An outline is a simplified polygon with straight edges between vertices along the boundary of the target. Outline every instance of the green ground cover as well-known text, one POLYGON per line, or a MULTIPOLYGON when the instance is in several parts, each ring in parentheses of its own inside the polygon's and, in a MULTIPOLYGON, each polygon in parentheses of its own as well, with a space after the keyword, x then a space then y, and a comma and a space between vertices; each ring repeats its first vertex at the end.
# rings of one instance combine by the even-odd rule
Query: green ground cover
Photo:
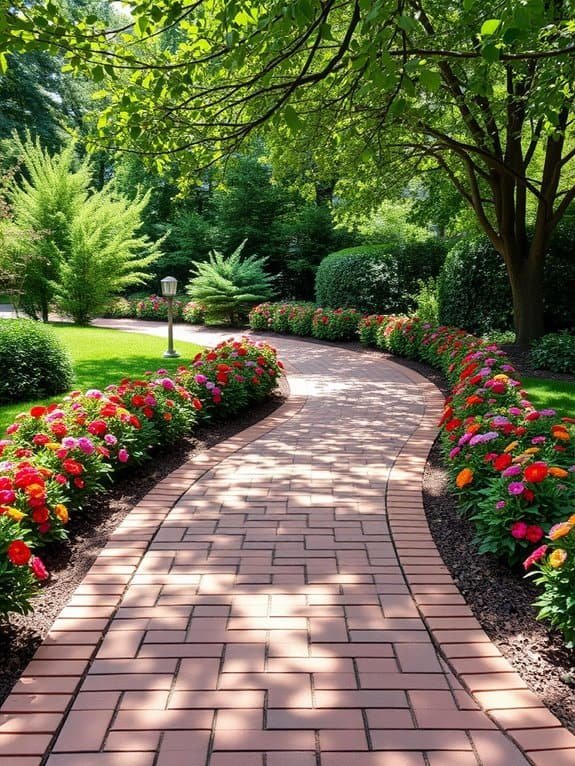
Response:
MULTIPOLYGON (((82 389, 95 388, 102 388, 125 377, 138 377, 148 370, 166 369, 173 373, 180 364, 187 363, 202 348, 198 345, 187 342, 176 342, 175 347, 181 357, 177 359, 165 359, 161 356, 167 347, 167 339, 144 334, 130 333, 94 327, 79 327, 61 324, 53 324, 53 329, 67 347, 73 359, 76 378, 74 387, 82 389)), ((14 419, 17 414, 36 404, 58 401, 63 395, 55 397, 0 406, 0 435, 14 419)))
POLYGON ((555 409, 559 415, 572 417, 575 411, 575 384, 568 382, 542 378, 523 377, 522 382, 525 389, 528 393, 528 398, 538 409, 547 408, 555 409))

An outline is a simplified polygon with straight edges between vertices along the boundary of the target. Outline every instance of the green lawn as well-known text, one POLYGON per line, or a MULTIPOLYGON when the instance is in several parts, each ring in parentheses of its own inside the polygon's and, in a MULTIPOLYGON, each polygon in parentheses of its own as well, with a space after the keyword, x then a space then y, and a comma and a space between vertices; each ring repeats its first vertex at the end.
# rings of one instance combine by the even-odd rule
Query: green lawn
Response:
MULTIPOLYGON (((189 361, 202 348, 194 344, 178 341, 174 345, 181 356, 179 359, 165 359, 161 356, 167 347, 167 339, 143 334, 129 333, 109 329, 53 324, 53 329, 67 347, 73 359, 76 378, 74 387, 82 389, 95 388, 103 388, 126 377, 138 377, 148 370, 166 369, 172 372, 180 365, 189 361)), ((62 395, 54 397, 11 405, 0 406, 0 435, 17 414, 27 409, 34 404, 58 401, 62 395)))
POLYGON ((522 379, 523 386, 528 393, 528 398, 538 409, 547 408, 555 409, 559 415, 575 417, 575 384, 563 381, 559 381, 541 378, 531 378, 527 377, 522 379))

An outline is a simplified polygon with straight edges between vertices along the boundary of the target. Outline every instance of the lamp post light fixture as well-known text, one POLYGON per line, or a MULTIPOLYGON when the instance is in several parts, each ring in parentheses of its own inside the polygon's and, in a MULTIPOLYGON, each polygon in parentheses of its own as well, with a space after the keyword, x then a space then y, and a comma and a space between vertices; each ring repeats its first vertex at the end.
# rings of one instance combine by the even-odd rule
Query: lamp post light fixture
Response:
POLYGON ((177 279, 173 277, 169 276, 161 280, 161 286, 162 296, 167 299, 168 309, 168 349, 163 355, 164 358, 175 358, 181 356, 174 350, 173 343, 173 300, 177 291, 177 279))

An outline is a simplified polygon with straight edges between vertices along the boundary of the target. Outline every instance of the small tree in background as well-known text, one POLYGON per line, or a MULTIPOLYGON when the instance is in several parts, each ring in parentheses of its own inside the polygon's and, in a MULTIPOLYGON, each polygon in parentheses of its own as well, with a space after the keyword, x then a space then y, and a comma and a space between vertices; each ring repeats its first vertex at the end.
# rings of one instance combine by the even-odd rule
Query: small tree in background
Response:
POLYGON ((134 202, 123 197, 114 199, 108 190, 104 189, 88 198, 71 224, 68 257, 59 264, 58 280, 53 285, 55 302, 61 313, 71 317, 76 324, 85 325, 105 308, 113 295, 121 292, 128 287, 144 283, 147 276, 145 269, 158 258, 160 242, 152 245, 145 236, 138 236, 137 231, 141 224, 141 215, 147 203, 149 194, 134 202))
POLYGON ((241 254, 246 240, 228 257, 214 250, 210 255, 208 261, 196 264, 195 268, 197 276, 193 278, 186 289, 192 299, 205 306, 208 317, 226 320, 233 324, 242 320, 253 305, 270 299, 274 291, 272 287, 273 277, 265 272, 266 258, 253 255, 243 258, 241 254))
POLYGON ((39 143, 28 138, 24 143, 17 139, 24 175, 12 184, 9 197, 14 213, 14 225, 23 232, 33 232, 29 244, 30 257, 26 265, 23 286, 23 307, 30 315, 47 321, 50 304, 56 300, 59 309, 79 324, 85 324, 102 309, 111 296, 122 291, 125 287, 143 282, 146 276, 143 270, 158 257, 161 241, 153 245, 146 236, 139 235, 142 214, 150 195, 132 201, 117 193, 110 183, 97 192, 91 190, 91 167, 87 161, 77 164, 73 144, 52 157, 39 143))

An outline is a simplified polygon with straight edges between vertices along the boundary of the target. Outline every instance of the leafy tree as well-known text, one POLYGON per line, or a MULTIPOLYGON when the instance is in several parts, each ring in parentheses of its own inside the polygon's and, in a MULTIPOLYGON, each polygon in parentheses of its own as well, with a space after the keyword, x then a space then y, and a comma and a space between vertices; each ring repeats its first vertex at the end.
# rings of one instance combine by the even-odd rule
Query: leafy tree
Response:
POLYGON ((12 184, 9 195, 14 215, 14 222, 19 230, 35 233, 30 247, 31 257, 26 269, 23 288, 24 294, 24 308, 33 317, 40 315, 44 322, 48 321, 49 307, 54 295, 54 281, 57 277, 61 259, 70 249, 71 223, 86 200, 90 179, 89 165, 84 161, 75 169, 74 147, 70 145, 57 155, 51 156, 40 144, 38 140, 32 142, 29 137, 25 143, 16 140, 24 173, 12 184))
POLYGON ((572 84, 575 78, 574 0, 424 0, 326 0, 320 4, 304 0, 200 0, 185 7, 175 0, 136 0, 131 6, 133 24, 112 34, 91 18, 70 26, 52 3, 28 9, 27 0, 16 0, 6 8, 7 19, 0 36, 7 49, 64 45, 71 66, 90 71, 97 81, 121 66, 123 76, 106 84, 112 100, 100 118, 100 130, 126 146, 160 156, 182 150, 195 153, 194 164, 213 161, 214 155, 235 151, 246 136, 267 123, 287 140, 294 135, 309 148, 319 142, 322 162, 345 163, 346 171, 373 175, 385 165, 389 174, 406 180, 427 163, 440 168, 474 212, 481 227, 505 261, 513 293, 514 320, 520 342, 526 343, 543 332, 542 287, 545 251, 551 235, 575 196, 572 84), (170 30, 170 45, 158 44, 162 30, 170 30), (529 210, 534 222, 532 237, 528 231, 529 210))
POLYGON ((187 289, 192 299, 205 306, 207 315, 218 319, 225 318, 233 325, 247 315, 248 310, 254 305, 270 299, 273 295, 272 278, 265 270, 266 258, 252 255, 242 259, 243 241, 230 256, 226 257, 221 253, 216 251, 211 253, 207 262, 199 263, 195 266, 197 276, 193 278, 187 289))
POLYGON ((84 324, 100 310, 112 294, 122 291, 126 286, 141 283, 146 276, 143 270, 158 257, 158 245, 152 245, 146 236, 138 235, 142 214, 149 196, 132 201, 116 193, 110 183, 97 193, 91 190, 91 169, 87 160, 77 163, 73 144, 52 156, 36 141, 29 140, 19 143, 23 174, 10 185, 9 196, 14 212, 14 224, 19 231, 33 233, 29 238, 30 259, 26 264, 23 287, 25 309, 34 317, 38 312, 46 322, 50 305, 56 299, 61 310, 72 317, 76 323, 84 324))
POLYGON ((71 317, 76 324, 85 325, 105 308, 114 294, 121 293, 128 287, 144 283, 148 276, 146 270, 159 256, 159 244, 152 245, 146 236, 138 236, 137 232, 141 225, 141 217, 148 200, 148 195, 136 201, 121 197, 112 197, 109 189, 105 188, 87 198, 71 222, 69 250, 59 264, 58 276, 53 285, 55 302, 61 312, 71 317))

